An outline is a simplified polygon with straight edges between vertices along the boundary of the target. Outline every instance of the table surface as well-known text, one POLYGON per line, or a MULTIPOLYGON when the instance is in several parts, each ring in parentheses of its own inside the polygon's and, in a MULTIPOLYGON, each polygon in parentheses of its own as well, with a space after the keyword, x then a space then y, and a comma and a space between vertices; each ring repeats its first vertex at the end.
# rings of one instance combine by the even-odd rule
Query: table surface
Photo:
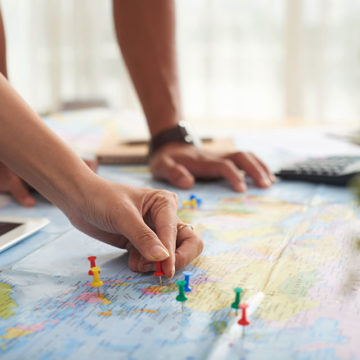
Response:
MULTIPOLYGON (((180 217, 193 224, 206 243, 203 254, 185 269, 193 272, 190 281, 192 289, 182 311, 175 299, 177 292, 176 281, 184 278, 179 270, 174 279, 159 287, 158 280, 151 274, 136 274, 128 269, 126 252, 90 238, 73 228, 61 212, 38 195, 36 207, 29 209, 21 208, 4 195, 0 196, 0 216, 48 217, 51 222, 47 227, 15 246, 0 254, 0 355, 2 359, 119 358, 139 359, 148 358, 200 359, 204 358, 249 359, 271 358, 276 359, 350 359, 360 357, 358 338, 360 330, 360 297, 358 289, 358 256, 354 248, 359 214, 356 203, 349 189, 301 183, 279 182, 267 190, 257 189, 250 184, 247 194, 234 194, 225 181, 198 184, 190 191, 180 191, 153 180, 145 166, 101 166, 98 174, 111 180, 135 185, 169 189, 178 193, 180 205, 192 192, 203 199, 203 205, 197 209, 178 208, 180 217), (239 318, 231 307, 236 286, 244 289, 240 301, 249 303, 248 314, 251 323, 245 330, 236 323, 239 318), (96 255, 104 284, 100 298, 90 285, 88 256, 96 255)), ((292 129, 238 134, 236 139, 240 147, 254 150, 275 168, 280 162, 309 154, 360 153, 356 147, 317 134, 292 129)))

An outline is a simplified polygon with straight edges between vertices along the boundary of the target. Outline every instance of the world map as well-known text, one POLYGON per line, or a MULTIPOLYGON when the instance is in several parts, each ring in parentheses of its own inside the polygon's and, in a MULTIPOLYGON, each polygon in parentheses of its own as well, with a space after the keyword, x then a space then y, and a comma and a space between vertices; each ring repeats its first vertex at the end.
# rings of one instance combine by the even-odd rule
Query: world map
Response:
MULTIPOLYGON (((181 202, 189 197, 189 191, 179 191, 179 215, 183 221, 191 223, 206 243, 202 254, 185 269, 192 272, 190 292, 183 311, 175 298, 178 293, 177 280, 183 279, 182 271, 178 271, 173 279, 160 286, 157 278, 150 274, 140 274, 129 271, 126 252, 91 239, 70 226, 57 210, 45 204, 44 211, 52 221, 50 226, 30 240, 32 248, 20 253, 26 242, 0 255, 2 261, 0 277, 0 359, 91 359, 95 358, 118 359, 195 359, 214 358, 220 354, 223 359, 347 359, 360 358, 358 341, 360 330, 360 297, 358 289, 351 281, 352 263, 358 260, 352 245, 356 226, 359 216, 356 203, 347 190, 321 186, 280 183, 268 190, 251 189, 245 194, 235 194, 221 182, 213 184, 200 184, 193 190, 202 200, 202 207, 194 209, 181 207, 181 202), (236 322, 237 318, 230 306, 234 300, 234 287, 244 288, 241 300, 249 303, 252 308, 249 318, 251 324, 244 330, 236 322), (101 278, 104 283, 100 297, 92 287, 87 256, 97 255, 97 263, 101 268, 101 278)), ((153 183, 144 167, 108 167, 103 175, 113 180, 141 185, 153 183)), ((11 204, 7 206, 7 212, 16 212, 16 206, 11 204)))

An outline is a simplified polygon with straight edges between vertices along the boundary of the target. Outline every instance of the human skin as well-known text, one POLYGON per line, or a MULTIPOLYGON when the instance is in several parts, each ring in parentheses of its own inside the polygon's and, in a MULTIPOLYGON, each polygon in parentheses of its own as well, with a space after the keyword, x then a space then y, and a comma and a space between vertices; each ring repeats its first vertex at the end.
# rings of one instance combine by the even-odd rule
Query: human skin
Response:
MULTIPOLYGON (((183 117, 181 107, 178 70, 176 51, 175 24, 175 5, 173 0, 113 0, 113 14, 116 34, 120 48, 143 108, 151 135, 154 136, 162 131, 176 126, 183 117)), ((235 191, 242 192, 246 190, 244 173, 248 174, 254 181, 257 186, 264 188, 271 186, 275 178, 267 166, 257 157, 253 154, 248 152, 236 152, 220 156, 206 152, 192 145, 173 142, 166 145, 157 150, 150 160, 150 169, 156 178, 167 181, 179 188, 188 189, 192 187, 196 178, 203 178, 212 179, 222 177, 227 179, 235 191)))
POLYGON ((74 225, 83 232, 102 241, 129 251, 129 267, 135 271, 149 271, 154 269, 154 261, 163 261, 163 269, 167 277, 172 278, 176 269, 182 268, 199 255, 203 248, 203 243, 191 228, 178 226, 183 223, 177 216, 177 199, 175 194, 165 191, 134 187, 107 181, 96 174, 59 138, 43 122, 20 97, 0 73, 0 161, 42 194, 50 201, 61 209, 74 225))
MULTIPOLYGON (((154 136, 160 132, 175 126, 183 118, 181 107, 176 49, 175 28, 175 6, 173 0, 113 0, 113 15, 117 39, 130 74, 143 108, 148 124, 151 135, 154 136)), ((192 145, 173 142, 166 145, 157 150, 150 159, 150 168, 155 178, 167 181, 176 187, 187 189, 191 188, 195 182, 196 178, 214 179, 223 177, 229 181, 235 191, 240 192, 246 191, 245 174, 249 175, 259 187, 267 188, 274 182, 275 178, 265 163, 254 154, 247 152, 236 152, 220 156, 207 152, 192 145)), ((0 192, 9 192, 21 205, 30 206, 35 205, 35 200, 28 190, 26 184, 4 165, 0 163, 0 192)), ((6 60, 5 34, 0 12, 0 71, 7 77, 6 60)))

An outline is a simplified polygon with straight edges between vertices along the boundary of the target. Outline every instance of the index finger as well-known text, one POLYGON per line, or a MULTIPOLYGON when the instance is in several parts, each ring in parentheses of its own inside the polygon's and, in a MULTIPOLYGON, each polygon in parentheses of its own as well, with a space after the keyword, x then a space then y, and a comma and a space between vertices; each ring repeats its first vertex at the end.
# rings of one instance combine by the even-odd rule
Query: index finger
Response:
POLYGON ((175 194, 165 191, 160 191, 155 196, 154 202, 150 210, 151 219, 153 223, 155 232, 160 240, 167 249, 170 255, 167 259, 162 262, 162 268, 166 276, 170 279, 174 276, 175 270, 175 251, 176 247, 177 225, 178 220, 177 215, 177 198, 175 194))

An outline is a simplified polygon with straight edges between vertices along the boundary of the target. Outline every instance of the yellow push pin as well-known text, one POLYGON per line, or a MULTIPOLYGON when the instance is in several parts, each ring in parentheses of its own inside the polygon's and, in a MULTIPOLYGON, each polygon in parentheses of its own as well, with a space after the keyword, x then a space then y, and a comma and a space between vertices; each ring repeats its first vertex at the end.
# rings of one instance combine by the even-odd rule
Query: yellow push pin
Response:
POLYGON ((91 270, 93 273, 94 279, 91 284, 91 286, 97 288, 97 292, 98 296, 100 296, 100 292, 99 288, 104 285, 103 284, 102 280, 101 280, 99 275, 100 267, 92 267, 91 270))
POLYGON ((195 198, 192 199, 188 201, 183 201, 183 206, 191 206, 192 208, 196 208, 197 204, 197 202, 195 198))

